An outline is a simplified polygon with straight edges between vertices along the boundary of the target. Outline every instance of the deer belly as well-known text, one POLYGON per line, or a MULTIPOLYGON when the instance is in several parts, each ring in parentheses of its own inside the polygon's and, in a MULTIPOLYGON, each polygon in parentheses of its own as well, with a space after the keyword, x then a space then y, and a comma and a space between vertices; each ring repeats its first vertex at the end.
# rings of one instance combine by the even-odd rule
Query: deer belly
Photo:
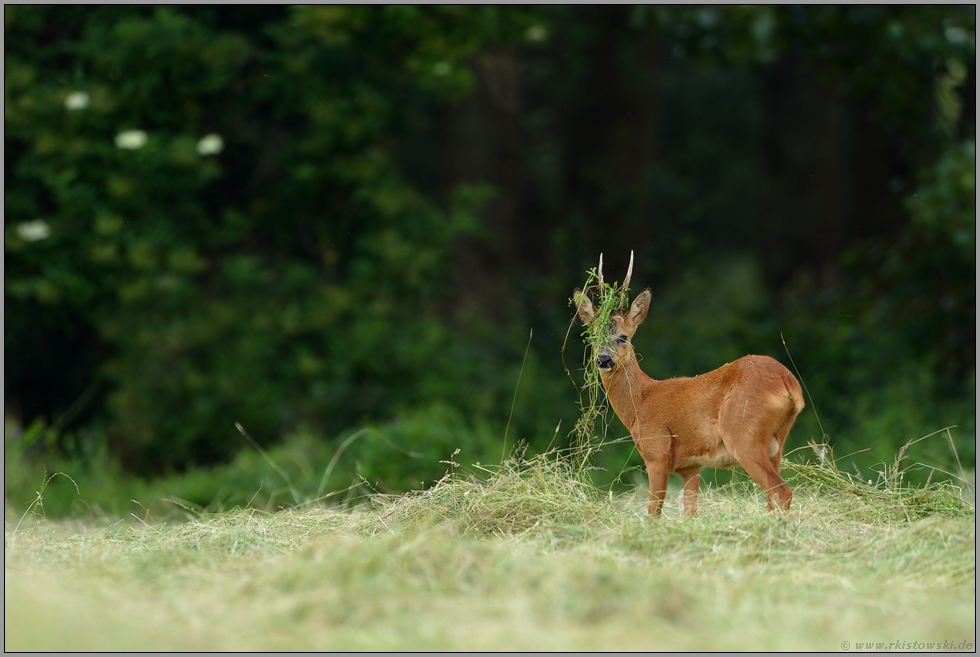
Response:
POLYGON ((731 454, 723 443, 714 448, 702 454, 688 455, 678 460, 674 466, 674 470, 695 466, 702 467, 709 467, 719 469, 725 469, 733 467, 736 463, 735 457, 731 454))

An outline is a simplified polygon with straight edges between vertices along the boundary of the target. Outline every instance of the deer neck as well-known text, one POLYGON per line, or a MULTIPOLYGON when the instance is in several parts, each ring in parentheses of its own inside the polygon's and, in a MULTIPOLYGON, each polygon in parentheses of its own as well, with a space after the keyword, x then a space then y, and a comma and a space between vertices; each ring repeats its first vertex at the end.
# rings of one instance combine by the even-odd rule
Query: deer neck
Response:
POLYGON ((639 369, 635 354, 630 354, 629 358, 620 362, 615 369, 600 374, 607 396, 615 412, 626 427, 630 430, 635 422, 638 411, 642 406, 642 401, 645 390, 653 380, 639 369))

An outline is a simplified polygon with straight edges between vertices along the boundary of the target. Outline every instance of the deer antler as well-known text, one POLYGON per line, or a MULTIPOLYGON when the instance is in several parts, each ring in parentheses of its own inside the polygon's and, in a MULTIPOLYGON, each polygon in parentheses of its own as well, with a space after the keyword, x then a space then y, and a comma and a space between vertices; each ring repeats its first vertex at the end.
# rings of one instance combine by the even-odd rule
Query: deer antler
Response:
POLYGON ((599 263, 597 273, 598 271, 598 284, 601 295, 603 292, 603 288, 604 284, 603 277, 603 256, 601 252, 600 254, 599 263))
POLYGON ((631 257, 628 269, 626 276, 622 285, 622 288, 625 292, 628 288, 632 273, 634 259, 634 255, 631 249, 631 257))

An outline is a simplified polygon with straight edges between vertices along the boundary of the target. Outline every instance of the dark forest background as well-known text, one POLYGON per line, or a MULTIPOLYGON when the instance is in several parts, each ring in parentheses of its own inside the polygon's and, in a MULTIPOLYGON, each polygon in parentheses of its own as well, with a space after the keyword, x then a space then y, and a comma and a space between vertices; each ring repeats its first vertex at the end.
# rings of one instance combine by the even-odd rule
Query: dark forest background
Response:
MULTIPOLYGON (((958 473, 950 440, 967 472, 975 463, 975 6, 780 6, 776 7, 5 6, 4 387, 7 504, 30 501, 47 474, 61 470, 78 482, 81 497, 66 482, 63 510, 122 509, 138 491, 158 490, 197 505, 296 502, 301 480, 318 494, 365 479, 377 490, 407 490, 440 477, 453 450, 463 463, 494 462, 521 439, 531 453, 564 443, 578 412, 578 396, 561 363, 578 376, 584 350, 567 300, 603 252, 607 278, 621 278, 634 250, 633 288, 653 287, 655 306, 635 341, 646 373, 658 378, 701 373, 747 353, 768 353, 788 365, 782 334, 813 399, 790 435, 790 448, 827 441, 848 470, 880 470, 908 441, 954 426, 915 447, 920 462, 958 473), (280 476, 235 429, 239 421, 283 472, 280 476)), ((622 442, 599 454, 600 480, 641 463, 622 442)), ((610 439, 626 433, 613 421, 610 439)))

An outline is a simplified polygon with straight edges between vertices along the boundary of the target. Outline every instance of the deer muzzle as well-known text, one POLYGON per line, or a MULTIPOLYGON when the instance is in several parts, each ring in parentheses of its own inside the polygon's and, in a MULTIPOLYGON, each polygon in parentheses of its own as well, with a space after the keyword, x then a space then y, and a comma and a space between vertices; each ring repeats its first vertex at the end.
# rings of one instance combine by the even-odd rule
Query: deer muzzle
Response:
POLYGON ((612 369, 615 365, 614 361, 610 355, 604 353, 600 353, 595 360, 600 371, 608 371, 612 369))

